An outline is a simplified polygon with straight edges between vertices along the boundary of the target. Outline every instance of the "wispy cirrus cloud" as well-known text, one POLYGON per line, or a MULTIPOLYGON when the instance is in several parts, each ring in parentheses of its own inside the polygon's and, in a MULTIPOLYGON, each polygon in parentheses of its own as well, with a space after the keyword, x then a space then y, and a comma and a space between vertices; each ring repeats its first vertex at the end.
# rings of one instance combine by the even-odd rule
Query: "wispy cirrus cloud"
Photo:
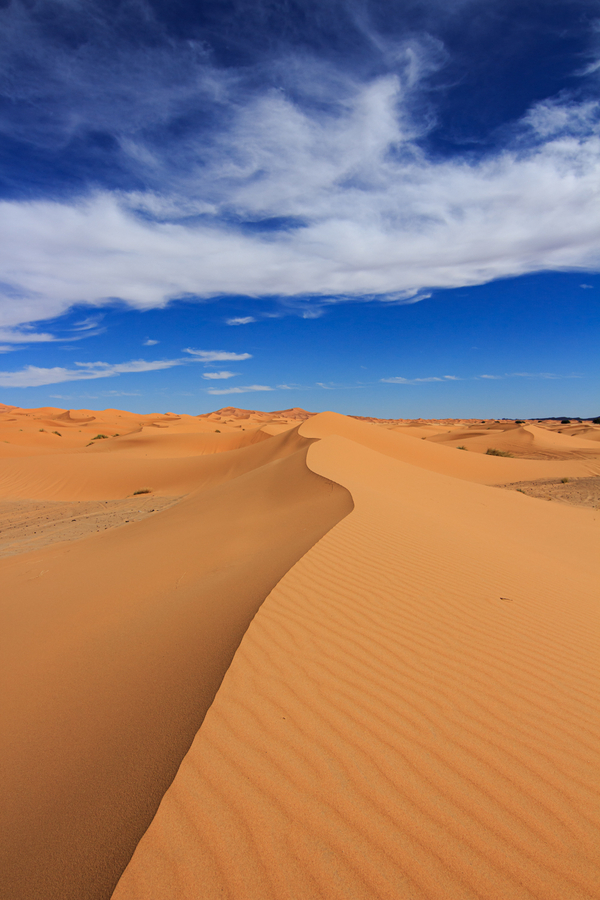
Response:
MULTIPOLYGON (((15 371, 0 371, 0 387, 33 387, 71 381, 78 381, 112 377, 121 375, 169 369, 178 366, 183 366, 198 362, 209 364, 215 360, 228 359, 249 359, 251 354, 238 354, 221 351, 192 351, 188 349, 186 352, 192 356, 152 361, 142 359, 113 364, 101 361, 87 362, 75 362, 73 368, 57 366, 47 368, 29 365, 15 371)), ((233 377, 234 373, 221 372, 219 373, 206 373, 203 377, 214 378, 224 378, 233 377)), ((270 389, 257 387, 256 389, 270 389)))
POLYGON ((216 388, 207 388, 206 393, 213 395, 238 394, 243 393, 265 391, 271 391, 275 388, 264 385, 250 385, 248 386, 243 386, 220 389, 216 388))
POLYGON ((253 323, 257 321, 255 317, 251 316, 246 316, 244 317, 236 317, 230 318, 226 320, 226 324, 232 326, 243 325, 253 323))
POLYGON ((513 372, 511 373, 505 373, 502 375, 497 375, 483 374, 477 377, 481 379, 492 380, 501 380, 505 378, 519 378, 542 379, 551 379, 549 380, 578 378, 582 377, 579 373, 561 374, 543 372, 536 373, 524 372, 513 372))
POLYGON ((97 362, 73 363, 76 368, 56 367, 46 368, 30 365, 14 372, 0 371, 0 387, 33 387, 72 381, 88 380, 111 377, 123 374, 145 372, 171 368, 181 364, 183 360, 168 360, 156 361, 135 360, 124 363, 112 364, 104 362, 97 362))
MULTIPOLYGON (((74 326, 64 334, 55 334, 47 332, 37 332, 25 324, 20 327, 0 327, 0 341, 12 346, 13 350, 30 344, 51 343, 68 343, 85 339, 101 334, 104 330, 99 324, 99 320, 94 317, 74 326)), ((0 304, 2 301, 0 288, 0 304)))
POLYGON ((0 341, 9 344, 14 344, 44 343, 56 341, 57 339, 54 335, 47 332, 37 332, 23 328, 9 328, 0 328, 0 341))
POLYGON ((205 379, 214 380, 228 379, 235 376, 237 374, 229 371, 221 371, 219 372, 209 372, 203 373, 202 377, 205 379))
POLYGON ((412 385, 421 383, 436 382, 453 381, 462 380, 455 376, 451 376, 447 375, 442 377, 434 376, 410 379, 400 376, 379 379, 383 383, 399 384, 412 385))
POLYGON ((514 377, 518 377, 538 379, 563 379, 578 378, 583 377, 579 374, 574 373, 568 374, 560 374, 544 372, 539 373, 521 372, 514 372, 512 373, 507 373, 506 377, 510 378, 514 377))
POLYGON ((248 353, 239 353, 223 351, 210 351, 198 350, 190 348, 185 348, 184 352, 189 354, 197 360, 201 362, 208 363, 227 361, 242 361, 252 358, 252 355, 248 353))

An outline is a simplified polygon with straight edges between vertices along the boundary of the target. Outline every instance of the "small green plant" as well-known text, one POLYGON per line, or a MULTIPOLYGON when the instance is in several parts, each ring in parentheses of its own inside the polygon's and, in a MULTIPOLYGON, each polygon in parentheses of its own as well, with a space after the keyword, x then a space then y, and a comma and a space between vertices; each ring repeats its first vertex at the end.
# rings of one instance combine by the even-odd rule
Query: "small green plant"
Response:
POLYGON ((52 433, 58 436, 61 436, 62 438, 62 434, 61 433, 57 431, 53 431, 52 433))
POLYGON ((504 451, 493 448, 488 448, 485 455, 489 455, 501 457, 508 457, 512 458, 513 454, 507 451, 504 451))
POLYGON ((570 419, 564 418, 562 419, 561 420, 561 424, 566 425, 571 424, 570 419))
POLYGON ((215 433, 221 433, 220 430, 221 429, 215 429, 215 433))
POLYGON ((45 429, 41 428, 39 430, 40 433, 46 433, 45 429))
POLYGON ((592 419, 592 423, 595 424, 599 424, 600 426, 600 417, 596 417, 592 419))
POLYGON ((108 439, 108 436, 104 434, 98 434, 90 440, 94 441, 100 439, 108 439))
POLYGON ((142 488, 144 489, 140 489, 133 492, 133 496, 139 495, 142 494, 146 494, 151 493, 152 489, 148 488, 142 488))
POLYGON ((520 489, 516 489, 518 493, 519 492, 520 492, 524 494, 527 493, 524 490, 519 488, 520 489))
POLYGON ((515 424, 524 424, 524 420, 518 419, 516 419, 515 422, 515 424))
POLYGON ((563 483, 564 484, 569 482, 571 480, 567 477, 563 477, 562 479, 561 477, 561 483, 563 483))
POLYGON ((457 447, 457 449, 462 450, 467 450, 467 447, 463 445, 461 445, 457 447))

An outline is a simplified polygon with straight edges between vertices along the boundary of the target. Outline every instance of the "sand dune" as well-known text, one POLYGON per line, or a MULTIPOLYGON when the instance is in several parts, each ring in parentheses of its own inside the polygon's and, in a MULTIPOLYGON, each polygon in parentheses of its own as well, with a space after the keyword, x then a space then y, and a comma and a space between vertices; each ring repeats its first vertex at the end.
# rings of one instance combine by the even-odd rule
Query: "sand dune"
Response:
POLYGON ((595 499, 600 453, 587 434, 561 434, 552 426, 512 422, 371 420, 294 409, 266 413, 229 407, 206 416, 137 415, 118 410, 0 409, 0 435, 11 441, 0 468, 0 554, 2 629, 4 676, 2 738, 3 841, 0 896, 16 900, 348 900, 595 900, 600 894, 600 735, 599 510, 595 499), (487 456, 475 442, 492 441, 568 454, 554 459, 487 456), (518 486, 543 496, 551 482, 565 494, 555 503, 493 485, 518 486), (452 446, 456 436, 473 447, 469 453, 452 446), (40 422, 63 423, 56 436, 40 422))
MULTIPOLYGON (((405 434, 382 429, 335 413, 323 413, 300 426, 300 433, 306 437, 323 438, 332 434, 339 434, 380 453, 416 466, 469 481, 474 481, 485 484, 495 484, 540 478, 567 477, 581 477, 600 474, 600 453, 582 459, 571 457, 563 461, 555 461, 494 457, 478 454, 468 454, 450 447, 437 445, 428 440, 418 441, 405 434)), ((490 444, 499 442, 496 434, 490 444)))
MULTIPOLYGON (((235 452, 253 457, 234 467, 222 453, 221 485, 193 492, 178 504, 145 520, 84 539, 0 561, 3 589, 3 826, 0 896, 26 900, 107 898, 144 831, 201 722, 248 623, 271 588, 304 552, 353 506, 348 492, 306 469, 307 441, 298 438, 285 457, 277 438, 271 439, 273 457, 252 455, 262 444, 235 452)), ((210 465, 215 456, 200 459, 210 465)))
MULTIPOLYGON (((175 465, 169 457, 164 457, 163 435, 157 435, 154 444, 156 451, 132 452, 130 444, 125 442, 123 454, 118 444, 113 444, 108 453, 91 447, 88 453, 55 454, 40 458, 21 457, 5 460, 0 471, 0 497, 13 499, 33 497, 46 500, 89 500, 114 499, 130 496, 137 490, 150 488, 155 495, 178 495, 203 487, 213 486, 262 465, 269 460, 288 455, 306 443, 293 429, 265 441, 253 441, 243 454, 228 449, 218 454, 211 448, 209 454, 182 457, 180 440, 172 455, 178 460, 175 465)), ((198 448, 198 437, 191 435, 191 443, 198 448)), ((230 436, 223 435, 224 447, 230 443, 230 436)))
MULTIPOLYGON (((313 470, 350 488, 356 509, 328 533, 282 579, 261 608, 244 639, 200 731, 115 892, 114 900, 155 900, 302 898, 389 898, 589 900, 598 896, 600 873, 597 850, 600 827, 599 738, 598 515, 590 510, 553 507, 530 498, 424 471, 332 433, 331 416, 320 422, 331 435, 310 447, 308 461, 313 470)), ((313 435, 321 416, 307 424, 313 435)))
POLYGON ((461 443, 469 450, 484 453, 491 447, 509 452, 518 457, 545 459, 568 459, 594 457, 598 456, 598 446, 586 436, 553 432, 535 425, 529 424, 499 431, 480 432, 474 429, 457 433, 438 434, 429 438, 432 442, 445 443, 455 446, 461 443))

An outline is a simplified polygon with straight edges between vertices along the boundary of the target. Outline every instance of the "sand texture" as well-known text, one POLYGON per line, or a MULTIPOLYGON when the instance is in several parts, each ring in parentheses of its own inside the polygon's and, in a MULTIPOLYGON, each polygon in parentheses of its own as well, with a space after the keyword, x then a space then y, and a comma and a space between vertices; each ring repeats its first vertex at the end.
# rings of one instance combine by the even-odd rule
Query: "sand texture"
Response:
MULTIPOLYGON (((200 731, 114 894, 114 900, 362 898, 456 898, 572 900, 599 896, 600 764, 598 575, 599 517, 592 510, 557 507, 511 492, 462 481, 408 465, 332 433, 309 449, 309 467, 350 489, 356 508, 287 572, 260 609, 240 647, 200 731)), ((320 416, 300 429, 314 435, 320 416)))
MULTIPOLYGON (((311 472, 304 463, 309 441, 294 434, 284 448, 276 437, 259 445, 240 450, 235 465, 228 452, 197 459, 207 463, 214 486, 196 489, 168 509, 92 536, 0 560, 2 626, 2 840, 0 867, 0 896, 17 900, 108 898, 199 727, 248 624, 266 595, 297 559, 353 506, 349 492, 311 472), (222 460, 221 472, 215 472, 215 459, 222 460)), ((66 459, 61 494, 82 476, 66 459)), ((105 494, 113 490, 114 471, 98 470, 108 481, 105 494)))
POLYGON ((576 424, 564 435, 557 423, 373 420, 292 410, 268 413, 230 408, 202 417, 137 417, 122 411, 11 410, 4 410, 5 433, 29 418, 31 447, 24 440, 0 464, 0 561, 3 658, 2 789, 3 834, 0 897, 15 900, 500 900, 596 900, 600 895, 600 512, 594 498, 600 465, 594 425, 576 424), (42 449, 37 423, 81 420, 129 422, 129 433, 42 449), (512 457, 486 456, 485 442, 510 441, 512 457))

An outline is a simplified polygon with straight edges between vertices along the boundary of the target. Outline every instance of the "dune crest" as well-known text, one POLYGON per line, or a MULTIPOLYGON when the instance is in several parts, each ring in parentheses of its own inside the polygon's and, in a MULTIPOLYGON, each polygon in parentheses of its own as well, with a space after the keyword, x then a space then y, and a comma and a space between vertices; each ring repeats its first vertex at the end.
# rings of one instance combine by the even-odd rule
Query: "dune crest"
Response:
POLYGON ((0 894, 12 900, 282 900, 399 900, 505 900, 596 900, 600 883, 597 849, 600 832, 600 619, 598 607, 600 446, 594 424, 537 423, 452 420, 380 420, 295 409, 268 412, 228 407, 204 416, 0 407, 0 494, 3 672, 1 741, 4 834, 0 864, 0 894), (487 456, 484 447, 512 447, 511 456, 487 456))
POLYGON ((599 621, 598 608, 598 514, 592 510, 552 506, 519 494, 459 480, 366 447, 366 434, 341 417, 328 414, 311 419, 300 432, 323 437, 309 448, 308 463, 314 471, 347 487, 356 507, 303 556, 274 588, 248 629, 203 724, 113 895, 113 900, 280 899, 457 900, 498 897, 513 900, 595 900, 600 882, 596 845, 600 835, 599 621))

